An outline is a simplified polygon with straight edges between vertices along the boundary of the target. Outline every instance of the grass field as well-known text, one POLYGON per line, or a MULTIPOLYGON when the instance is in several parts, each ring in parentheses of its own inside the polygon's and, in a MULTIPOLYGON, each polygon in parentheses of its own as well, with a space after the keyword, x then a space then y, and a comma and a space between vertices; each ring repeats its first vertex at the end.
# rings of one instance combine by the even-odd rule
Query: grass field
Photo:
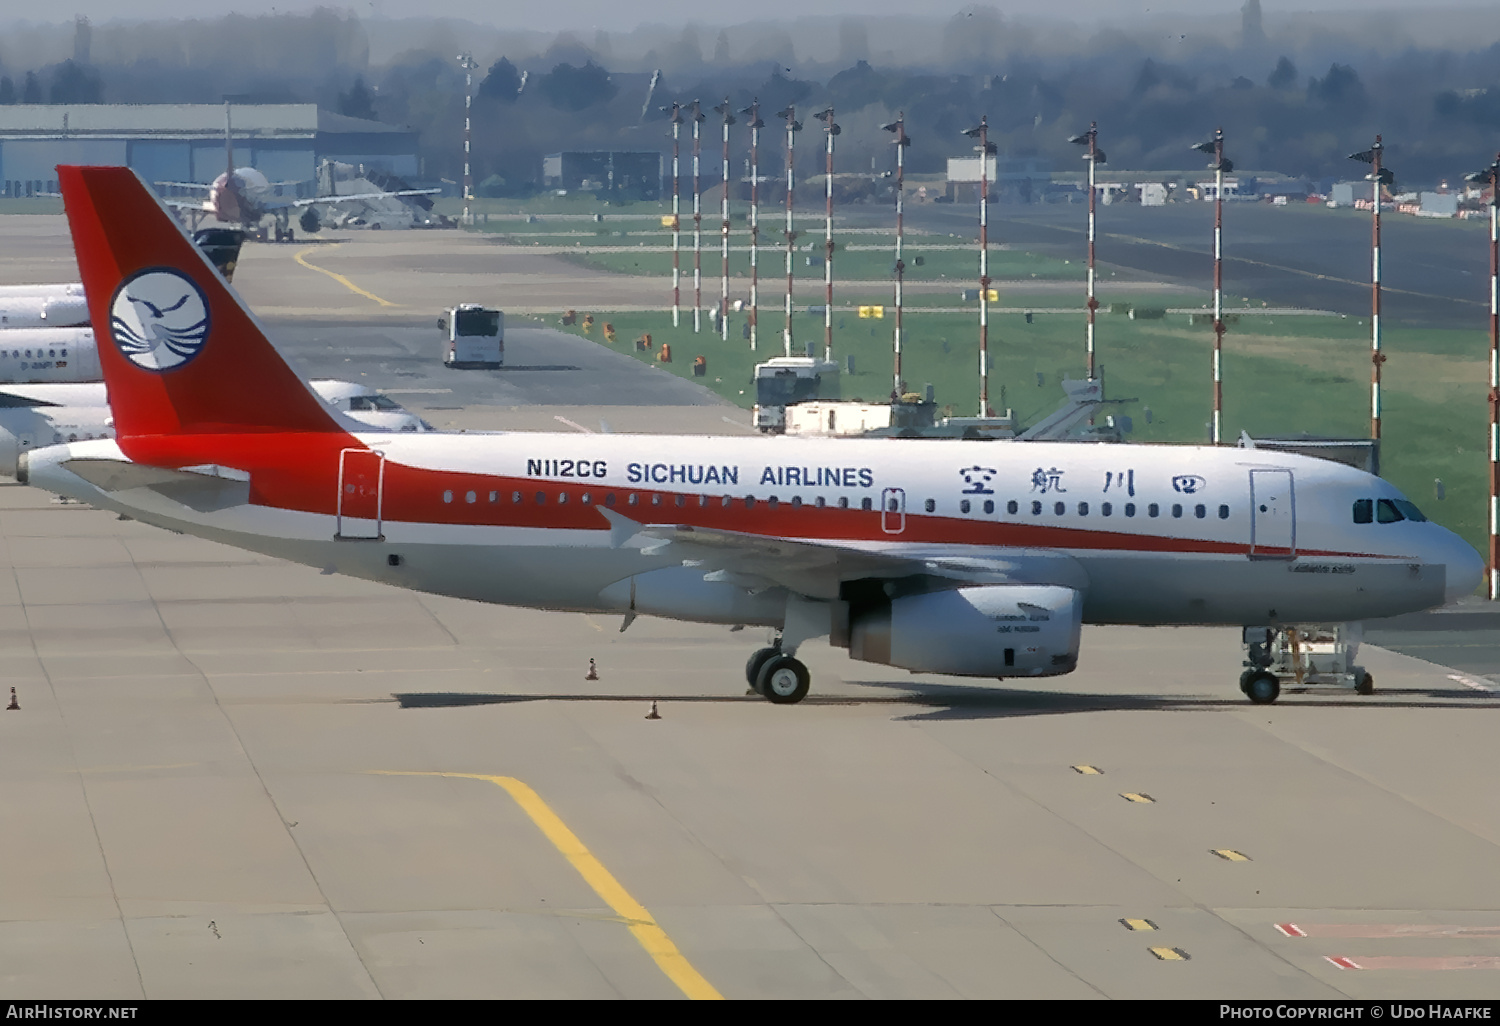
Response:
MULTIPOLYGON (((1439 521, 1480 547, 1486 535, 1487 339, 1484 333, 1386 328, 1382 473, 1439 521), (1435 478, 1446 484, 1446 499, 1435 499, 1435 478)), ((1369 426, 1368 325, 1357 319, 1305 316, 1242 317, 1225 338, 1225 437, 1301 434, 1367 437, 1369 426)), ((1206 443, 1211 409, 1211 331, 1180 316, 1148 322, 1101 314, 1097 332, 1098 357, 1109 397, 1138 399, 1120 410, 1133 418, 1135 442, 1206 443)), ((694 356, 707 358, 705 385, 741 407, 752 405, 751 371, 756 362, 782 353, 780 311, 763 309, 760 351, 752 354, 743 338, 744 315, 731 314, 729 342, 712 333, 712 317, 703 316, 704 332, 694 335, 690 310, 675 331, 667 313, 594 313, 593 339, 601 342, 605 322, 615 325, 615 348, 672 373, 691 378, 694 356), (658 364, 653 357, 663 341, 672 345, 673 363, 658 364), (636 353, 633 339, 650 332, 654 353, 636 353)), ((991 405, 1012 408, 1023 424, 1035 421, 1061 403, 1060 379, 1085 373, 1082 313, 1037 315, 1029 326, 1018 313, 991 318, 991 405)), ((963 416, 977 413, 977 320, 961 314, 911 314, 906 319, 904 379, 913 392, 933 384, 938 403, 963 416)), ((834 354, 841 364, 852 354, 857 372, 843 378, 843 398, 883 401, 892 389, 891 320, 861 320, 852 312, 835 314, 834 354)), ((823 318, 798 311, 794 323, 799 352, 807 341, 823 352, 823 318)))

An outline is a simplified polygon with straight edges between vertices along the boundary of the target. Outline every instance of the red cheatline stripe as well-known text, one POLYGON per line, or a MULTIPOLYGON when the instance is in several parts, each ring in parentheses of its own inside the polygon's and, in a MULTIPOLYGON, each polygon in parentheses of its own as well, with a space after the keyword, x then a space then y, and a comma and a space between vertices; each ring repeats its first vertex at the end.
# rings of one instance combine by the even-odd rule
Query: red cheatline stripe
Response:
POLYGON ((1301 926, 1294 924, 1276 924, 1278 930, 1289 936, 1325 938, 1366 939, 1410 938, 1416 939, 1457 937, 1484 938, 1500 938, 1500 926, 1490 925, 1418 924, 1316 924, 1301 926))
POLYGON ((1357 961, 1345 956, 1324 956, 1340 968, 1372 970, 1403 970, 1434 971, 1472 969, 1500 970, 1500 956, 1493 955, 1461 956, 1359 956, 1357 961))

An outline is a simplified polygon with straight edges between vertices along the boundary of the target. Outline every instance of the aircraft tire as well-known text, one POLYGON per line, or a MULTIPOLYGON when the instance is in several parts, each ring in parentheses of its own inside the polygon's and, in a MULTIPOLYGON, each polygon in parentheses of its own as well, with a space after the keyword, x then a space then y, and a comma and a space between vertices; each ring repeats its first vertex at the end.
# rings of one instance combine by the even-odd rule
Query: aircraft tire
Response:
POLYGON ((1280 693, 1280 687, 1279 682, 1273 674, 1263 670, 1255 673, 1245 680, 1243 689, 1248 699, 1255 704, 1270 704, 1276 701, 1280 693))
POLYGON ((810 675, 805 665, 793 657, 778 653, 763 665, 758 676, 756 689, 773 704, 794 704, 806 697, 810 687, 810 675))
POLYGON ((1355 687, 1356 692, 1361 695, 1374 695, 1375 689, 1372 675, 1367 672, 1362 672, 1355 687))
POLYGON ((778 654, 779 650, 774 647, 765 647, 753 652, 746 665, 746 672, 747 680, 751 688, 758 690, 758 683, 760 672, 766 662, 778 654))

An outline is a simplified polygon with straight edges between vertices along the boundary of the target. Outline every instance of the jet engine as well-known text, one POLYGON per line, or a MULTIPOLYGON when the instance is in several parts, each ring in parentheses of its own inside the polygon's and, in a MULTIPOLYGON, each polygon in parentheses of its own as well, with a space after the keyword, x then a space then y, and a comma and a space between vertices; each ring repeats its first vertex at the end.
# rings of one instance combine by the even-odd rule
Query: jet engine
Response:
POLYGON ((999 678, 1062 675, 1076 667, 1081 631, 1082 597, 1078 590, 1057 586, 1019 585, 982 585, 896 597, 883 604, 855 611, 849 624, 848 647, 852 658, 923 672, 999 678))
POLYGON ((321 218, 316 207, 307 207, 299 218, 299 223, 304 232, 311 234, 319 231, 322 225, 321 218))

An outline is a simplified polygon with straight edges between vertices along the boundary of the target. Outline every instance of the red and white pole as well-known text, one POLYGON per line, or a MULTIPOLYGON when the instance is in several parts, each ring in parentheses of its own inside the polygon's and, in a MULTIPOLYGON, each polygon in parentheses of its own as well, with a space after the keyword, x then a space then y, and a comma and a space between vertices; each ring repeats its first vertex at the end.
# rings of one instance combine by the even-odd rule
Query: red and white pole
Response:
POLYGON ((987 114, 981 118, 980 126, 966 134, 979 138, 980 181, 979 208, 979 360, 980 390, 978 416, 983 417, 990 416, 988 371, 989 289, 991 282, 988 271, 988 160, 991 150, 987 137, 987 114))
POLYGON ((721 249, 722 263, 721 294, 719 310, 721 337, 724 341, 728 341, 729 283, 730 206, 729 194, 730 186, 730 126, 736 122, 730 109, 728 96, 722 106, 715 109, 723 115, 722 197, 721 210, 721 249))
POLYGON ((1096 360, 1095 337, 1097 303, 1096 294, 1096 258, 1097 146, 1097 123, 1092 121, 1087 136, 1089 150, 1086 158, 1089 164, 1089 200, 1087 254, 1087 310, 1086 335, 1087 377, 1091 381, 1096 377, 1096 360))
POLYGON ((793 295, 794 249, 796 234, 794 230, 794 155, 795 133, 801 126, 795 119, 795 105, 779 113, 787 122, 786 202, 785 227, 785 263, 786 279, 785 302, 784 354, 791 357, 794 338, 793 331, 793 295))
POLYGON ((1490 410, 1489 467, 1489 534, 1487 591, 1490 601, 1500 600, 1500 153, 1486 170, 1466 176, 1470 182, 1487 182, 1490 190, 1489 206, 1490 222, 1489 256, 1490 268, 1489 321, 1490 345, 1490 387, 1488 395, 1490 410))
POLYGON ((764 126, 759 116, 759 104, 757 98, 743 113, 750 117, 749 127, 751 131, 750 162, 751 184, 749 221, 750 239, 750 311, 749 322, 751 351, 758 349, 758 239, 759 233, 758 210, 758 143, 759 129, 764 126))
POLYGON ((1381 390, 1382 364, 1386 360, 1381 350, 1381 248, 1380 227, 1382 176, 1381 160, 1383 149, 1381 136, 1377 134, 1372 151, 1372 258, 1372 354, 1371 437, 1378 442, 1381 437, 1381 390))
POLYGON ((693 117, 693 156, 692 160, 693 178, 693 202, 694 292, 693 329, 695 333, 701 332, 702 292, 702 282, 701 259, 702 254, 700 162, 701 149, 700 126, 704 118, 696 99, 690 106, 693 117))
POLYGON ((840 130, 834 119, 834 110, 831 106, 815 116, 825 122, 826 150, 825 181, 825 303, 824 307, 825 329, 825 349, 824 360, 832 361, 833 320, 832 316, 833 298, 833 266, 835 247, 833 239, 833 191, 834 139, 840 130))
POLYGON ((680 128, 683 121, 679 104, 674 102, 671 109, 672 136, 673 140, 672 171, 673 192, 672 197, 672 322, 674 328, 680 326, 680 281, 681 277, 680 260, 680 128))
POLYGON ((1222 275, 1223 269, 1223 210, 1224 176, 1223 132, 1221 128, 1215 135, 1215 218, 1214 241, 1214 315, 1213 380, 1212 445, 1222 445, 1222 352, 1224 331, 1222 275))
POLYGON ((896 134, 896 208, 894 322, 893 346, 894 362, 892 400, 898 402, 902 393, 903 299, 904 261, 904 151, 911 144, 904 128, 904 112, 898 112, 897 120, 883 128, 896 134))
POLYGON ((1491 194, 1490 207, 1490 337, 1491 344, 1489 401, 1491 417, 1490 431, 1489 596, 1491 600, 1500 599, 1500 155, 1490 171, 1491 194))

